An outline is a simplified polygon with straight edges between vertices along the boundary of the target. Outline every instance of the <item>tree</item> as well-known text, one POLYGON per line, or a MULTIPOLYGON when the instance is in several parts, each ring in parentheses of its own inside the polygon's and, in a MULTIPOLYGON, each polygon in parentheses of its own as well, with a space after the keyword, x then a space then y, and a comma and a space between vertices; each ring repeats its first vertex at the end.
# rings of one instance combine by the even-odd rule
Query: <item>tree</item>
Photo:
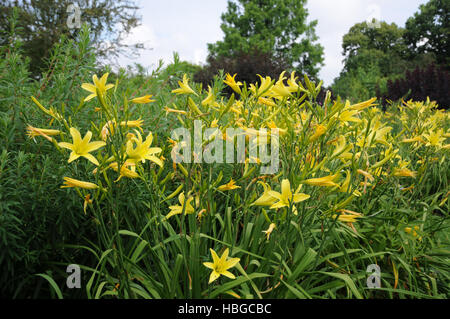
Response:
POLYGON ((406 23, 405 40, 410 50, 414 55, 426 53, 433 53, 436 57, 437 63, 446 65, 449 70, 450 62, 450 50, 449 46, 450 30, 450 1, 446 0, 431 0, 427 3, 420 6, 420 11, 415 13, 413 17, 409 18, 406 23))
MULTIPOLYGON (((97 56, 103 57, 110 56, 116 56, 120 53, 129 53, 134 54, 136 49, 143 48, 142 44, 127 45, 123 40, 132 29, 140 24, 140 19, 136 15, 137 8, 135 1, 123 0, 33 0, 14 1, 0 0, 0 30, 9 30, 9 19, 15 6, 19 9, 18 23, 17 27, 18 33, 24 43, 23 48, 25 54, 31 58, 31 70, 34 75, 39 75, 42 68, 45 64, 45 59, 49 57, 50 51, 54 44, 58 42, 63 34, 71 39, 76 37, 80 28, 69 28, 75 10, 71 10, 70 5, 77 4, 80 9, 80 22, 88 24, 91 30, 91 37, 97 56)), ((0 33, 0 45, 7 45, 8 39, 5 33, 0 33)))
POLYGON ((398 27, 395 23, 389 24, 381 21, 379 27, 370 26, 366 22, 358 23, 351 27, 348 33, 344 35, 342 44, 344 59, 344 67, 339 77, 335 79, 332 86, 335 93, 347 98, 363 99, 377 95, 377 91, 384 93, 387 88, 386 86, 389 79, 394 80, 403 76, 406 70, 429 64, 435 62, 435 56, 431 53, 418 54, 411 56, 406 42, 404 36, 406 32, 404 28, 398 27))
POLYGON ((378 66, 383 76, 398 72, 403 72, 404 66, 402 63, 407 48, 403 40, 404 29, 397 26, 395 23, 389 24, 385 22, 380 22, 380 27, 373 27, 364 22, 355 24, 343 38, 344 71, 354 70, 359 66, 374 64, 378 66))
POLYGON ((229 0, 227 11, 221 16, 222 20, 221 28, 225 35, 223 41, 219 41, 213 44, 208 44, 209 53, 212 58, 223 57, 232 57, 256 49, 262 52, 270 53, 287 61, 290 67, 315 77, 319 70, 319 66, 323 64, 323 46, 313 43, 318 39, 315 33, 316 20, 306 24, 308 13, 305 5, 307 0, 229 0))
POLYGON ((342 45, 344 58, 343 62, 344 66, 339 77, 335 79, 332 86, 334 93, 346 98, 359 99, 367 99, 376 95, 376 88, 385 87, 387 81, 387 77, 396 74, 403 73, 407 66, 407 62, 404 58, 405 52, 407 48, 403 40, 404 29, 399 27, 394 23, 390 24, 383 22, 376 28, 364 22, 358 23, 351 27, 348 33, 344 35, 342 45))

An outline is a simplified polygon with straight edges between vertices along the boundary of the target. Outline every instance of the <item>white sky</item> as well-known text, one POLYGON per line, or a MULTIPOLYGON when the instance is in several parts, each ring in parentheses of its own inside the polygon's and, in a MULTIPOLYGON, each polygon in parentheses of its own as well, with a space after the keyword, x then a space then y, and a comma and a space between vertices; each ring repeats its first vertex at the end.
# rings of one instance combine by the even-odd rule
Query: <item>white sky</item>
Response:
MULTIPOLYGON (((148 50, 143 51, 138 59, 132 60, 122 57, 118 62, 123 66, 137 62, 151 69, 156 66, 161 58, 167 64, 173 60, 173 51, 179 52, 181 59, 199 64, 204 63, 207 55, 207 43, 212 43, 223 39, 223 33, 220 28, 221 21, 220 16, 227 9, 227 0, 141 0, 137 2, 141 8, 138 13, 142 18, 142 25, 134 30, 127 40, 129 43, 144 42, 148 50)), ((338 76, 342 68, 342 38, 355 23, 365 21, 373 17, 389 23, 395 22, 399 26, 403 26, 408 18, 418 11, 420 4, 424 4, 428 0, 308 0, 309 21, 319 20, 315 30, 324 49, 324 64, 319 75, 327 86, 331 84, 334 78, 338 76)))

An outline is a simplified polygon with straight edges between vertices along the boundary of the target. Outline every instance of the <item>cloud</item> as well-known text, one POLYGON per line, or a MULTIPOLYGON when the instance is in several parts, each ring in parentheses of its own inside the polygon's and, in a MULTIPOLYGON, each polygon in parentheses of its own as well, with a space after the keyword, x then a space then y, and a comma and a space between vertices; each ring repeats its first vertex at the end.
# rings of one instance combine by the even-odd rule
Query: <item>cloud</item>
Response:
POLYGON ((315 30, 319 38, 319 42, 324 48, 324 65, 318 76, 324 80, 325 85, 331 85, 334 78, 338 76, 342 68, 342 38, 354 24, 365 20, 367 15, 365 11, 364 1, 358 0, 343 0, 339 1, 321 0, 316 0, 312 1, 308 1, 307 7, 309 12, 309 20, 319 20, 315 30))
POLYGON ((194 52, 194 58, 193 62, 197 64, 201 64, 205 62, 207 55, 207 54, 206 50, 202 49, 196 49, 194 52))
POLYGON ((125 37, 124 43, 128 45, 133 45, 137 43, 143 43, 146 48, 153 48, 158 47, 159 43, 158 44, 157 38, 154 31, 151 26, 146 24, 143 24, 135 28, 133 28, 126 38, 125 37))

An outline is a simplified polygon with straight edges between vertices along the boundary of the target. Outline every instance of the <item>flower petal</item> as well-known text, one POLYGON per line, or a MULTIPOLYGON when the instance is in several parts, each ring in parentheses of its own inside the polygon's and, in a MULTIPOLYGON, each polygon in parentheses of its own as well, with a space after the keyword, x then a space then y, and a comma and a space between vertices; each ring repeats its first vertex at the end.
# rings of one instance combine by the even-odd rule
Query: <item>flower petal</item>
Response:
POLYGON ((230 258, 226 263, 226 269, 234 267, 240 260, 240 258, 230 258))
POLYGON ((217 254, 214 250, 210 248, 211 256, 212 254, 214 264, 217 264, 218 263, 220 259, 217 254))
POLYGON ((80 133, 76 128, 72 127, 70 129, 70 133, 72 137, 74 146, 75 145, 79 145, 81 142, 82 141, 80 133))
POLYGON ((91 143, 90 143, 85 147, 84 151, 88 153, 98 149, 106 145, 106 143, 101 141, 96 141, 91 143))
POLYGON ((216 280, 218 277, 219 279, 220 274, 214 271, 213 271, 210 276, 209 283, 209 284, 216 280))
POLYGON ((79 158, 81 156, 79 155, 78 155, 74 152, 72 151, 69 158, 68 163, 70 163, 75 160, 79 158))
POLYGON ((88 153, 88 154, 81 155, 90 161, 97 166, 99 166, 99 162, 98 161, 93 155, 88 153))
POLYGON ((68 143, 64 142, 61 142, 57 144, 60 146, 60 147, 68 149, 73 151, 73 144, 68 143))
POLYGON ((231 272, 227 271, 226 271, 222 273, 221 274, 231 279, 235 279, 236 278, 231 272))
POLYGON ((282 196, 285 201, 288 202, 292 199, 292 193, 290 187, 290 183, 288 179, 283 179, 281 186, 282 192, 282 196))
POLYGON ((208 268, 213 269, 214 269, 214 264, 210 262, 204 262, 203 265, 208 268))

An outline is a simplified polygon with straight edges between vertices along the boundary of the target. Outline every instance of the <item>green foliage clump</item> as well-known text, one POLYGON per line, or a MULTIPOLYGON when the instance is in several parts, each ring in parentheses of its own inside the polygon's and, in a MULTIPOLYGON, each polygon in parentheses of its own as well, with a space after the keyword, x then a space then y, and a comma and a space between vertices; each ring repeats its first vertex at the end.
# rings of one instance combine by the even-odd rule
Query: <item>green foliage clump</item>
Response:
POLYGON ((0 158, 0 261, 3 271, 0 280, 0 291, 1 295, 29 297, 39 293, 40 285, 33 274, 46 270, 51 260, 64 259, 66 255, 61 244, 66 241, 73 242, 80 242, 82 237, 89 233, 91 221, 78 213, 79 202, 75 196, 62 191, 56 191, 66 166, 65 161, 57 160, 49 152, 50 147, 41 141, 37 141, 26 136, 27 126, 31 123, 49 125, 33 105, 30 96, 34 95, 51 104, 68 105, 79 105, 78 86, 74 88, 73 83, 90 78, 95 66, 95 60, 89 38, 89 30, 85 26, 76 41, 63 38, 54 46, 48 72, 44 73, 40 81, 33 80, 30 75, 29 66, 30 59, 24 57, 22 42, 15 35, 13 26, 9 37, 10 45, 1 47, 0 78, 0 140, 2 147, 0 158))
MULTIPOLYGON (((32 60, 29 68, 34 77, 38 77, 44 68, 48 66, 47 62, 53 50, 53 46, 60 41, 62 36, 75 40, 82 30, 77 26, 71 29, 68 24, 76 22, 75 17, 76 12, 72 5, 79 5, 79 22, 90 26, 92 41, 91 45, 95 48, 96 54, 102 57, 108 56, 112 57, 122 53, 134 54, 135 51, 143 47, 143 43, 127 44, 124 40, 125 36, 135 27, 139 25, 140 19, 136 13, 136 1, 130 0, 90 0, 82 1, 60 0, 30 0, 18 1, 0 0, 0 30, 8 30, 10 25, 10 18, 15 12, 17 16, 17 26, 16 35, 23 40, 23 53, 32 60)), ((7 33, 0 33, 0 47, 8 43, 7 33)))
POLYGON ((209 54, 214 60, 220 57, 234 57, 243 53, 249 53, 255 48, 262 52, 270 54, 287 62, 290 68, 299 70, 311 76, 316 76, 323 61, 323 46, 314 42, 318 39, 314 32, 318 21, 307 22, 308 12, 305 6, 307 0, 268 0, 264 1, 246 0, 237 1, 228 1, 228 9, 222 16, 222 23, 221 28, 225 35, 224 39, 208 46, 209 54))
MULTIPOLYGON (((248 83, 258 82, 259 78, 257 74, 269 76, 276 79, 284 70, 288 69, 288 63, 281 58, 277 58, 271 53, 266 53, 262 52, 257 49, 253 49, 248 52, 241 52, 231 57, 220 56, 216 57, 208 56, 208 63, 203 68, 194 74, 194 81, 202 84, 205 88, 213 83, 215 78, 220 71, 233 75, 235 74, 239 74, 239 79, 248 83)), ((233 93, 232 88, 226 88, 225 91, 229 96, 233 93)))
POLYGON ((436 64, 445 65, 447 70, 450 68, 450 44, 448 40, 450 36, 450 2, 445 0, 431 0, 420 6, 420 10, 407 20, 405 27, 405 32, 404 37, 409 49, 410 55, 415 56, 427 53, 433 53, 436 57, 436 64))
POLYGON ((432 64, 425 68, 420 68, 418 67, 412 71, 407 70, 403 76, 395 80, 388 80, 386 86, 385 95, 383 96, 383 100, 398 100, 402 99, 425 100, 431 98, 436 101, 440 108, 447 109, 450 107, 450 96, 448 91, 450 83, 450 73, 442 66, 440 67, 432 64))

